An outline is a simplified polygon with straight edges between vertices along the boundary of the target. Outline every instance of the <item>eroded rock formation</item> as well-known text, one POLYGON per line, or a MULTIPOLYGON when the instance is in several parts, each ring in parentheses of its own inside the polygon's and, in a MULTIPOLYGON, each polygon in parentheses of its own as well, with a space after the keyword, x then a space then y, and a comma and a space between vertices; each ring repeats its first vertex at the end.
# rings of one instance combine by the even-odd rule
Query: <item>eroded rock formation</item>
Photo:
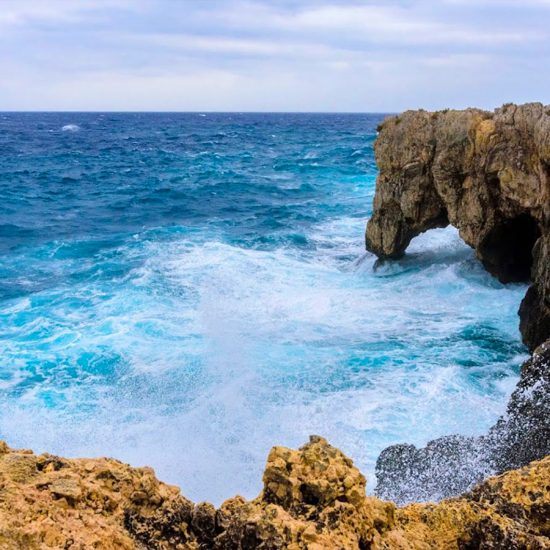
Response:
POLYGON ((69 459, 9 449, 4 443, 0 448, 0 547, 7 550, 60 549, 204 550, 301 549, 389 550, 550 548, 550 458, 486 481, 464 496, 434 504, 417 504, 402 508, 364 494, 366 481, 348 457, 319 437, 312 437, 309 443, 297 451, 280 447, 273 448, 267 460, 262 494, 251 502, 236 496, 217 509, 206 503, 195 505, 181 495, 177 488, 158 482, 150 468, 132 468, 113 459, 69 459))
POLYGON ((492 113, 474 109, 441 112, 411 111, 388 119, 382 124, 375 146, 376 159, 379 169, 373 215, 367 225, 366 248, 382 258, 394 258, 403 254, 412 238, 426 230, 451 224, 457 228, 464 241, 473 247, 486 269, 504 282, 534 280, 521 308, 521 330, 526 344, 532 350, 550 336, 550 107, 536 103, 519 106, 508 104, 492 113))
POLYGON ((427 446, 419 449, 409 444, 400 444, 389 447, 382 452, 377 461, 376 470, 378 496, 393 500, 402 504, 419 500, 431 500, 444 498, 459 494, 491 474, 517 468, 550 454, 550 340, 537 348, 530 359, 522 366, 521 378, 509 401, 506 414, 501 417, 485 436, 477 437, 465 437, 457 435, 445 436, 429 442, 427 446))
POLYGON ((375 148, 379 170, 373 215, 367 224, 366 247, 383 259, 401 256, 414 236, 431 228, 454 225, 463 239, 472 247, 487 270, 504 282, 532 281, 520 308, 520 328, 525 343, 532 350, 539 346, 522 368, 521 380, 511 398, 507 412, 485 436, 477 438, 449 436, 432 441, 423 450, 407 444, 396 445, 384 450, 377 462, 378 495, 401 502, 446 497, 460 493, 489 474, 519 467, 550 453, 550 108, 538 104, 506 105, 492 113, 474 109, 441 112, 411 111, 384 121, 375 148))

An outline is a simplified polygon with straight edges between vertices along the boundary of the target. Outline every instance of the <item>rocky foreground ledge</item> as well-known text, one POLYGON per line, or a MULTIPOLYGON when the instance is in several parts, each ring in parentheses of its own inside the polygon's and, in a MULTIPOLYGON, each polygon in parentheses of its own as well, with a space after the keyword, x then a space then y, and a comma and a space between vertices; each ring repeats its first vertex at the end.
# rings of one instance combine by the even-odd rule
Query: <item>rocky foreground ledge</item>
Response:
POLYGON ((520 381, 509 402, 506 414, 483 437, 469 438, 456 435, 439 438, 420 450, 409 444, 394 445, 383 451, 377 462, 377 495, 402 503, 459 494, 488 475, 523 466, 550 453, 550 106, 534 103, 519 106, 510 104, 491 112, 474 109, 435 112, 411 111, 388 119, 381 125, 375 147, 376 159, 379 168, 373 214, 367 225, 366 247, 381 259, 396 258, 403 254, 412 239, 420 233, 435 227, 455 226, 463 240, 473 247, 486 269, 505 283, 523 281, 532 282, 519 309, 521 335, 534 356, 522 366, 520 381))
POLYGON ((550 457, 517 470, 487 480, 465 495, 436 504, 416 504, 401 508, 365 494, 366 479, 345 455, 321 437, 314 436, 298 451, 276 446, 269 454, 263 478, 264 490, 252 502, 237 496, 227 501, 217 510, 209 503, 194 504, 181 495, 178 489, 158 481, 150 468, 134 468, 112 459, 66 459, 47 454, 37 455, 27 450, 11 450, 3 442, 0 446, 0 549, 130 550, 267 549, 311 550, 334 549, 350 550, 383 549, 550 549, 550 457))

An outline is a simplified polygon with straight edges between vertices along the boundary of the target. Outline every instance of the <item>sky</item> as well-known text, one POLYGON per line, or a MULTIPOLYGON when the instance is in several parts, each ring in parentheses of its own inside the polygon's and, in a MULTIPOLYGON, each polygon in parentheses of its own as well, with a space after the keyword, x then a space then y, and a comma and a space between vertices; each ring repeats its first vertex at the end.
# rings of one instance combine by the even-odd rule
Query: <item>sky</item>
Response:
POLYGON ((280 111, 395 112, 410 108, 441 109, 474 106, 491 109, 507 102, 550 101, 550 0, 339 0, 0 0, 0 110, 185 111, 280 111))

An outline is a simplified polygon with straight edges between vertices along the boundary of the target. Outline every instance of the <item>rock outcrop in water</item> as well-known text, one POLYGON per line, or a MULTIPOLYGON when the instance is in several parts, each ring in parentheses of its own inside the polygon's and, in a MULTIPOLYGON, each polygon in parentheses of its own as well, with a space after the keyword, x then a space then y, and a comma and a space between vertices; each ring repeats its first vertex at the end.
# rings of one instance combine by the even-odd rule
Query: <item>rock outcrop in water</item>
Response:
POLYGON ((403 443, 384 450, 377 462, 378 495, 401 502, 445 497, 458 494, 491 473, 519 467, 550 453, 550 340, 543 342, 550 337, 550 108, 540 104, 506 105, 492 113, 474 109, 441 112, 411 111, 384 121, 375 148, 379 170, 373 215, 367 224, 366 247, 383 259, 402 255, 413 237, 426 230, 451 224, 457 227, 462 238, 472 247, 487 270, 504 282, 533 281, 520 307, 520 327, 524 341, 530 349, 540 346, 522 368, 521 380, 511 398, 507 412, 485 436, 477 438, 449 436, 432 441, 423 450, 403 443))
POLYGON ((412 111, 388 119, 382 124, 375 146, 376 159, 379 169, 373 215, 367 224, 366 239, 367 249, 384 258, 395 258, 403 254, 412 238, 429 229, 451 225, 457 227, 463 240, 473 247, 486 269, 504 282, 533 281, 520 309, 522 334, 525 342, 531 350, 550 337, 550 107, 535 103, 520 106, 506 105, 492 113, 475 109, 436 112, 412 111))
POLYGON ((550 340, 538 348, 522 367, 520 382, 511 396, 506 412, 489 431, 487 435, 479 437, 466 437, 455 435, 442 437, 428 443, 427 447, 419 449, 412 445, 402 444, 389 447, 382 452, 377 461, 376 470, 378 496, 403 503, 444 498, 459 494, 492 473, 518 468, 550 454, 550 340))
POLYGON ((0 547, 7 550, 60 549, 204 550, 301 549, 389 550, 550 548, 550 458, 486 481, 462 497, 435 504, 417 504, 401 508, 365 494, 366 480, 347 457, 320 437, 312 437, 309 443, 297 451, 280 447, 273 448, 267 460, 262 494, 252 502, 236 496, 217 509, 206 503, 195 505, 181 495, 177 488, 159 482, 150 468, 132 468, 113 459, 69 459, 9 449, 4 443, 0 448, 0 547))

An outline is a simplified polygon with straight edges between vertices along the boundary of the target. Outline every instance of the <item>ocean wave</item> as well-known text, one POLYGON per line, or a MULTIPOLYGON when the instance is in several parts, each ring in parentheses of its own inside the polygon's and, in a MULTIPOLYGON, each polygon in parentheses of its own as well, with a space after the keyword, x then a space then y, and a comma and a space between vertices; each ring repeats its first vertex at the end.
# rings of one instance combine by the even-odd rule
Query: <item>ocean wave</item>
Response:
POLYGON ((64 132, 77 132, 81 129, 79 125, 75 124, 67 124, 63 126, 62 126, 61 130, 64 132))
MULTIPOLYGON (((517 333, 516 311, 525 287, 501 285, 480 268, 474 254, 451 228, 427 232, 413 241, 404 259, 375 267, 375 257, 364 252, 363 230, 370 211, 376 174, 371 141, 379 118, 366 116, 340 118, 302 115, 129 115, 78 114, 83 126, 77 151, 14 114, 6 122, 14 154, 0 160, 6 175, 0 193, 5 209, 1 232, 7 245, 1 271, 0 342, 3 364, 0 374, 0 435, 14 445, 66 455, 113 455, 136 465, 151 464, 162 479, 181 485, 184 493, 196 500, 220 501, 239 491, 250 497, 257 494, 267 451, 272 444, 301 445, 311 433, 321 433, 343 449, 373 479, 374 460, 384 446, 404 440, 419 444, 444 433, 482 433, 501 413, 515 380, 523 349, 517 333), (319 153, 319 168, 303 158, 311 150, 319 153), (217 139, 222 132, 233 139, 217 139)), ((67 115, 34 114, 43 127, 61 128, 67 115)))

